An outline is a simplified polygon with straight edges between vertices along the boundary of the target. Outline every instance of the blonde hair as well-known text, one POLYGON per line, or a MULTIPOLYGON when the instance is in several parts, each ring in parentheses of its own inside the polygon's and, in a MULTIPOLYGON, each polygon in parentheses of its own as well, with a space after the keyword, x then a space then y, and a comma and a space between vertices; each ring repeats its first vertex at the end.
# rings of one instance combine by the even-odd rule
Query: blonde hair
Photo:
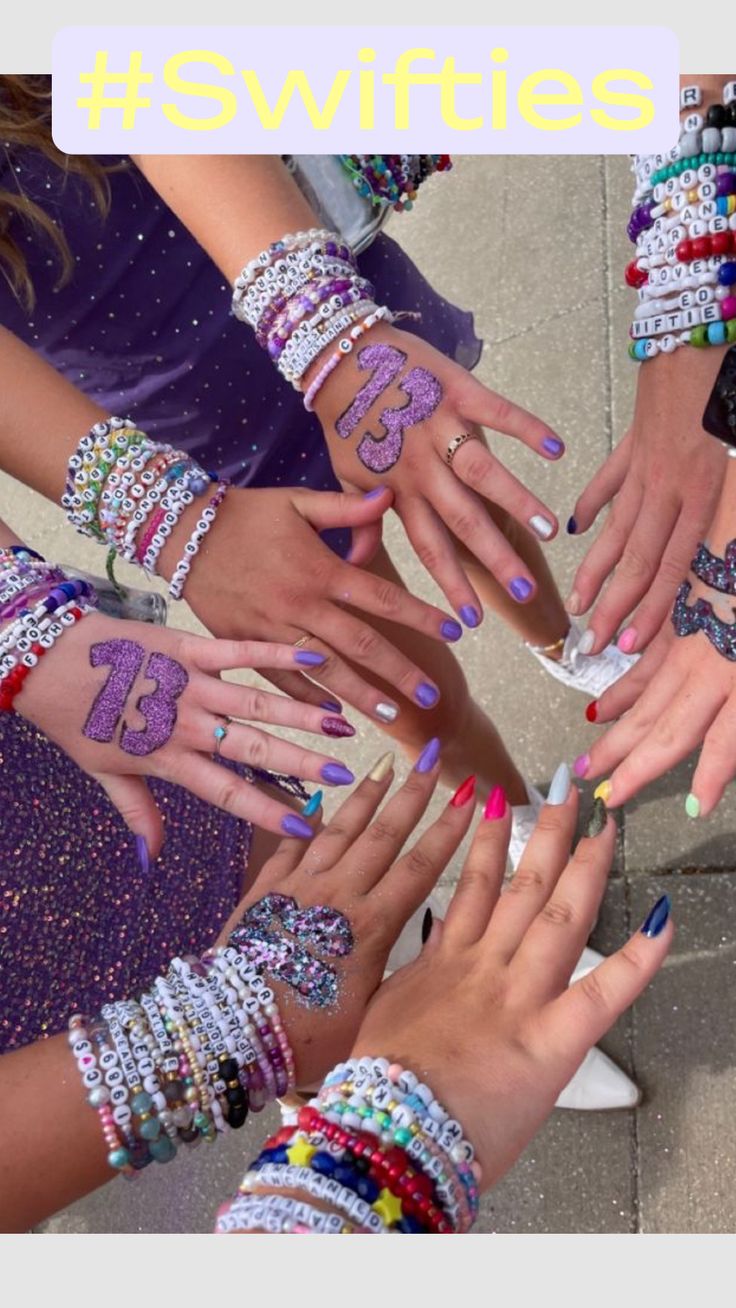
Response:
MULTIPOLYGON (((16 149, 30 149, 39 151, 62 171, 61 185, 73 174, 88 184, 101 216, 108 211, 110 199, 109 186, 104 167, 92 158, 68 156, 56 148, 51 135, 51 80, 49 76, 1 75, 0 80, 0 148, 12 163, 16 149)), ((38 204, 25 195, 19 182, 17 191, 0 188, 0 271, 23 306, 29 311, 35 303, 35 292, 26 261, 16 238, 18 223, 23 223, 38 235, 45 236, 54 250, 59 264, 57 288, 69 280, 74 267, 74 261, 64 231, 38 204)))

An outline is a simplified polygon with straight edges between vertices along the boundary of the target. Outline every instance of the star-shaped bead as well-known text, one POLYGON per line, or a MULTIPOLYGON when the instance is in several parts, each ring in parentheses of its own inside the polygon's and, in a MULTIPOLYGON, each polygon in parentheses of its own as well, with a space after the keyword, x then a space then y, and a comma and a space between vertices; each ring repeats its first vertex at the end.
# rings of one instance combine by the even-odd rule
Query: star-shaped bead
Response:
POLYGON ((307 1140, 299 1139, 287 1149, 287 1156, 291 1164, 296 1166, 309 1167, 312 1158, 317 1151, 316 1147, 310 1144, 307 1140))
POLYGON ((378 1198, 371 1207, 388 1227, 399 1221, 403 1214, 401 1200, 385 1187, 380 1193, 378 1198))

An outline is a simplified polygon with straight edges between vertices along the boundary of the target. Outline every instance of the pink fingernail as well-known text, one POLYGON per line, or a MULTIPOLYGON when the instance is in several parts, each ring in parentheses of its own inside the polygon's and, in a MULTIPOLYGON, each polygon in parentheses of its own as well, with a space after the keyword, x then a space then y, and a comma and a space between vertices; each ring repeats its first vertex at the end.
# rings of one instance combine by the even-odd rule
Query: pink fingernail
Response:
POLYGON ((630 653, 635 645, 638 633, 635 627, 631 626, 624 629, 617 641, 617 646, 620 651, 626 653, 630 653))
POLYGON ((504 816, 506 809, 506 796, 503 787, 496 785, 491 790, 487 799, 484 810, 484 819, 497 820, 504 816))
POLYGON ((574 762, 573 769, 576 775, 581 778, 585 776, 590 766, 590 755, 586 753, 577 757, 574 762))

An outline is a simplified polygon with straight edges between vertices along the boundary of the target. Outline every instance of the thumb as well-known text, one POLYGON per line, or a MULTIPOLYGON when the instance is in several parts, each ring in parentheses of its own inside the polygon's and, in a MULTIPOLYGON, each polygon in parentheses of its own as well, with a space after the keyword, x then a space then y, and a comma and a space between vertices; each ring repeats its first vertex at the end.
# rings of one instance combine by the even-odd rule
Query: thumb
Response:
POLYGON ((379 521, 393 501, 393 493, 389 487, 378 487, 364 494, 345 494, 338 492, 308 492, 294 498, 295 507, 304 519, 318 531, 339 527, 359 527, 379 521))
POLYGON ((164 838, 163 820, 153 797, 144 779, 140 776, 96 773, 95 778, 101 785, 131 831, 136 837, 139 859, 144 872, 148 870, 149 863, 159 856, 164 838))

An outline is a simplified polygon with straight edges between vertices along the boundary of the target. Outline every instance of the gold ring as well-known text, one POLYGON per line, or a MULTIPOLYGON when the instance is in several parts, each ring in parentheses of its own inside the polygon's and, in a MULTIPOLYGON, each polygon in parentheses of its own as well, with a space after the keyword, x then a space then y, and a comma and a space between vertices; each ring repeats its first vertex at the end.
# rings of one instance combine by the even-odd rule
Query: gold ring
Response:
POLYGON ((296 648, 300 648, 306 645, 313 637, 309 634, 305 634, 296 641, 294 642, 293 647, 296 648))
POLYGON ((457 452, 463 444, 470 440, 480 440, 480 437, 475 433, 470 433, 464 432, 453 438, 449 443, 446 451, 445 458, 446 462, 450 467, 457 452))

